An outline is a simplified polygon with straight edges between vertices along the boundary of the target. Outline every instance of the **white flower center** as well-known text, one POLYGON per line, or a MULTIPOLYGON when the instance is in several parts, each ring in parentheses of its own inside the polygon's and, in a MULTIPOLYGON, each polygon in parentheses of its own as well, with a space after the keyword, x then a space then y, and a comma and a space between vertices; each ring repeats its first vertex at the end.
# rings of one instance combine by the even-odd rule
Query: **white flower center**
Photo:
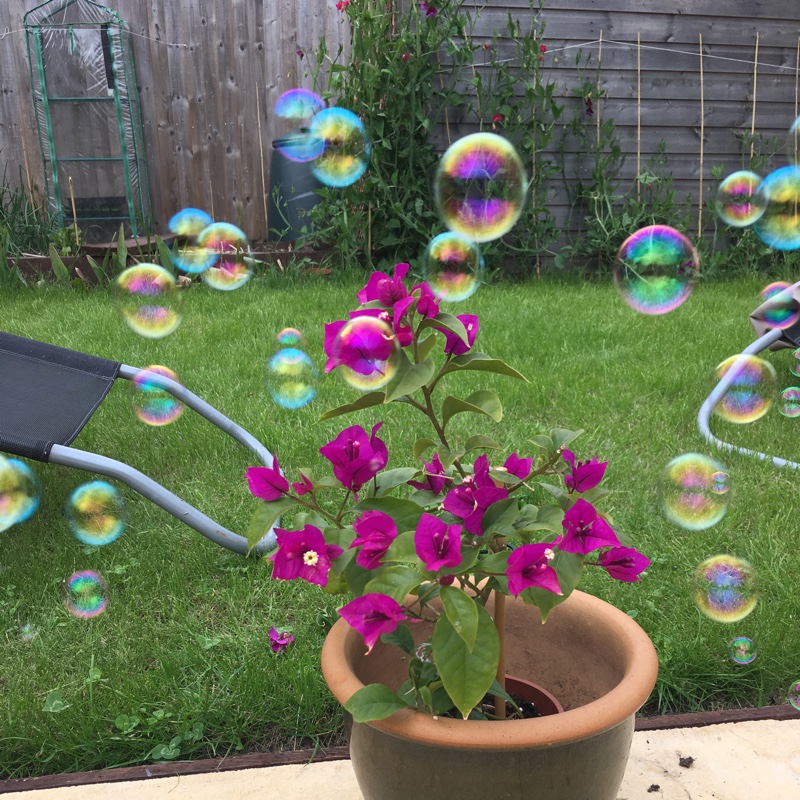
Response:
POLYGON ((548 548, 544 551, 544 555, 547 560, 552 560, 555 558, 555 554, 553 550, 550 548, 548 548))
POLYGON ((319 560, 319 556, 317 552, 313 550, 309 550, 304 552, 303 557, 304 564, 311 566, 315 566, 319 560))

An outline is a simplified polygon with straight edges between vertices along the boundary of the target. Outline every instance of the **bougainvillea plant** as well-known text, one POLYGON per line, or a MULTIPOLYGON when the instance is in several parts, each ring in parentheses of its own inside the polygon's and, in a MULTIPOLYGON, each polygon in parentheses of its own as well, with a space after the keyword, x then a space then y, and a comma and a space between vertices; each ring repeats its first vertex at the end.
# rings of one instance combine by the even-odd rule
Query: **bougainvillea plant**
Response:
POLYGON ((535 435, 525 445, 531 452, 504 454, 499 443, 481 434, 456 444, 450 432, 451 419, 460 414, 484 415, 499 422, 503 412, 497 393, 483 389, 464 397, 437 397, 449 374, 471 371, 527 380, 511 366, 475 349, 480 322, 476 315, 446 313, 428 283, 406 286, 408 264, 398 264, 392 276, 375 271, 358 295, 360 306, 347 319, 325 325, 326 371, 342 368, 367 378, 391 361, 395 370, 389 383, 323 415, 323 420, 400 401, 418 410, 433 428, 432 438, 420 438, 412 447, 416 465, 391 467, 378 420, 369 431, 354 424, 319 449, 333 471, 321 477, 303 468, 291 484, 275 458, 271 467, 248 468, 247 479, 252 494, 262 500, 251 521, 247 539, 253 547, 286 512, 296 508, 292 528, 277 527, 277 549, 267 559, 277 580, 304 580, 332 593, 350 593, 355 597, 338 612, 363 638, 368 653, 380 639, 403 649, 409 656, 409 680, 396 692, 381 684, 371 684, 353 695, 346 707, 358 722, 383 718, 405 707, 438 716, 455 710, 463 717, 481 718, 480 705, 487 694, 505 698, 503 674, 498 675, 504 636, 484 606, 493 591, 496 609, 509 594, 539 608, 542 620, 576 588, 586 567, 598 567, 619 581, 638 581, 650 560, 632 548, 597 505, 609 493, 601 485, 608 463, 579 459, 570 448, 579 433, 557 428, 548 435, 535 435), (342 328, 360 315, 381 318, 389 334, 362 336, 356 345, 342 340, 342 328), (431 641, 418 649, 408 624, 423 619, 436 621, 431 641))

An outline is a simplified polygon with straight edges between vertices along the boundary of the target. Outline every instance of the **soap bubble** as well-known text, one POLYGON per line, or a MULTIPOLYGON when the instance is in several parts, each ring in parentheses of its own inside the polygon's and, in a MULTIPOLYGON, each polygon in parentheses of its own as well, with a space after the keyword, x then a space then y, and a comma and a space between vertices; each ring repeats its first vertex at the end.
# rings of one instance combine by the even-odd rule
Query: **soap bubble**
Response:
POLYGON ((447 228, 475 242, 485 242, 499 238, 511 229, 522 213, 528 188, 527 175, 519 155, 511 143, 501 136, 490 133, 476 133, 464 137, 452 144, 440 159, 434 182, 434 197, 439 214, 447 228))
POLYGON ((742 171, 734 172, 722 181, 718 189, 715 204, 716 211, 721 220, 732 227, 747 227, 757 221, 764 212, 763 196, 757 194, 757 190, 762 182, 761 177, 752 171, 742 171))
POLYGON ((99 573, 89 570, 74 572, 65 582, 65 604, 70 613, 79 618, 86 619, 97 617, 105 611, 108 604, 107 583, 99 573))
POLYGON ((165 377, 178 382, 177 375, 167 367, 159 365, 153 365, 139 371, 134 377, 132 382, 133 390, 133 410, 138 419, 151 426, 163 426, 171 423, 178 419, 184 410, 183 404, 165 389, 159 381, 159 376, 165 377))
POLYGON ((41 500, 41 485, 35 472, 27 463, 15 458, 6 458, 0 455, 0 532, 9 528, 30 518, 38 508, 41 500))
POLYGON ((336 363, 341 365, 339 370, 348 384, 354 388, 364 391, 375 390, 387 384, 396 373, 400 352, 396 337, 388 324, 376 316, 357 316, 345 323, 339 331, 333 343, 330 358, 336 363))
POLYGON ((313 161, 321 155, 325 146, 325 141, 305 128, 297 131, 290 132, 273 141, 273 147, 290 160, 299 163, 305 163, 313 161))
POLYGON ((800 348, 798 348, 793 351, 792 360, 790 364, 790 370, 794 376, 800 377, 800 348))
POLYGON ((146 263, 127 268, 118 277, 115 284, 115 290, 118 308, 125 323, 135 332, 147 338, 162 338, 174 332, 181 322, 183 310, 183 294, 179 289, 173 276, 161 266, 146 263))
POLYGON ((213 264, 201 274, 204 282, 214 289, 225 291, 235 290, 247 283, 251 276, 251 271, 246 260, 250 253, 248 240, 243 231, 229 223, 214 223, 203 230, 197 237, 197 244, 215 257, 213 264))
POLYGON ((315 161, 312 171, 316 178, 325 185, 338 188, 354 184, 366 171, 369 163, 371 151, 371 143, 362 122, 353 112, 339 108, 328 108, 323 110, 314 117, 309 128, 309 136, 320 140, 323 144, 322 152, 315 161))
POLYGON ((304 336, 298 328, 288 327, 281 330, 276 336, 277 343, 282 347, 297 347, 302 346, 305 342, 304 336))
POLYGON ((168 227, 169 231, 174 234, 181 237, 195 237, 205 228, 213 223, 212 217, 204 211, 196 208, 187 208, 178 212, 169 220, 168 227))
POLYGON ((793 386, 787 388, 782 391, 778 410, 784 416, 790 418, 795 418, 800 417, 800 387, 793 386))
POLYGON ((122 533, 127 525, 123 498, 111 484, 100 479, 82 485, 75 489, 67 500, 64 512, 72 532, 79 541, 87 545, 102 546, 115 541, 122 533))
POLYGON ((484 260, 477 245, 459 234, 450 232, 437 235, 429 244, 423 258, 423 279, 430 284, 438 299, 453 302, 458 302, 473 296, 483 279, 484 260))
POLYGON ((762 302, 768 304, 762 313, 762 320, 767 326, 783 330, 793 326, 800 318, 800 304, 793 296, 788 283, 779 281, 770 284, 761 291, 762 302))
POLYGON ((298 409, 308 404, 316 394, 319 373, 311 358, 301 350, 293 347, 281 348, 268 362, 265 371, 265 383, 274 401, 280 406, 287 409, 298 409))
POLYGON ((754 355, 736 355, 728 358, 717 367, 714 374, 715 381, 719 382, 731 369, 735 370, 733 382, 715 407, 714 412, 722 418, 733 423, 742 424, 753 422, 766 414, 777 394, 777 373, 770 363, 754 355))
POLYGON ((614 269, 614 280, 617 288, 624 301, 633 309, 646 315, 659 315, 673 311, 687 300, 699 275, 699 258, 697 252, 687 237, 673 228, 663 225, 653 225, 641 229, 627 238, 618 251, 614 269))
POLYGON ((755 644, 750 638, 743 636, 738 636, 729 643, 729 652, 730 656, 735 663, 743 665, 749 664, 753 662, 757 655, 755 644))
POLYGON ((752 227, 764 243, 773 248, 786 251, 800 248, 800 167, 794 165, 778 169, 766 177, 759 187, 757 194, 757 202, 763 205, 765 209, 763 214, 752 227))
POLYGON ((800 711, 800 680, 796 681, 790 686, 788 698, 789 702, 796 710, 800 711))
POLYGON ((664 514, 669 521, 685 529, 695 531, 707 529, 718 523, 726 515, 729 504, 729 478, 726 468, 719 462, 706 455, 695 453, 688 453, 671 460, 664 471, 660 485, 661 503, 664 514))
POLYGON ((697 568, 694 574, 694 598, 696 606, 704 615, 717 622, 730 623, 742 620, 754 610, 758 600, 755 574, 750 564, 744 560, 730 555, 717 555, 703 561, 697 568))
POLYGON ((280 118, 305 120, 325 109, 325 103, 317 94, 305 89, 293 89, 283 93, 279 98, 275 106, 275 115, 280 118))
POLYGON ((20 636, 23 641, 30 642, 38 635, 38 631, 35 626, 30 623, 25 623, 20 628, 20 636))

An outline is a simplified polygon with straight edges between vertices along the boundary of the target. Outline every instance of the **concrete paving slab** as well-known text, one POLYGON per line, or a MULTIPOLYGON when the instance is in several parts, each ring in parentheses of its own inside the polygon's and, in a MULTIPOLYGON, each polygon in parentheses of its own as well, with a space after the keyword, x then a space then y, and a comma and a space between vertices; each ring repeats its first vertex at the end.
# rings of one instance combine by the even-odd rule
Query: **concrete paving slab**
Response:
MULTIPOLYGON (((635 734, 628 768, 618 800, 647 800, 653 797, 668 800, 794 800, 800 799, 800 719, 742 722, 654 731, 640 731, 635 734)), ((337 800, 362 800, 349 760, 304 765, 289 765, 116 783, 98 784, 8 793, 9 800, 160 800, 312 800, 329 798, 334 791, 337 800)))

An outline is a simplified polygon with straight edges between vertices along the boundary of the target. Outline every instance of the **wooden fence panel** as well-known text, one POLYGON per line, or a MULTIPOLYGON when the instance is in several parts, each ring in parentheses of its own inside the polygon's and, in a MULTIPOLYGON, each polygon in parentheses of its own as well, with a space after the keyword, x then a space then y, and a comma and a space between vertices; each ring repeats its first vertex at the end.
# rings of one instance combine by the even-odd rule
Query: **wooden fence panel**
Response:
MULTIPOLYGON (((541 78, 557 82, 559 101, 568 106, 563 119, 582 110, 582 102, 570 93, 585 77, 593 80, 601 51, 600 86, 607 97, 595 105, 602 119, 615 119, 626 162, 621 177, 631 185, 638 157, 642 166, 666 139, 669 168, 681 192, 689 192, 698 204, 701 173, 706 200, 714 189, 711 167, 741 168, 743 138, 752 128, 769 144, 781 142, 797 113, 798 44, 800 13, 784 0, 674 0, 670 3, 622 0, 546 0, 543 13, 546 54, 541 78), (703 39, 704 107, 700 105, 700 35, 703 39), (756 92, 753 97, 756 37, 759 41, 756 92), (704 127, 702 171, 700 161, 700 116, 704 127)), ((271 141, 287 131, 288 124, 271 113, 278 96, 289 88, 309 86, 312 57, 321 36, 327 36, 329 53, 349 39, 345 16, 335 8, 335 0, 144 0, 138 4, 107 0, 129 24, 137 73, 156 232, 163 232, 172 213, 189 205, 205 208, 217 219, 237 223, 255 240, 267 238, 265 188, 269 186, 271 141)), ((38 0, 4 0, 0 5, 0 168, 13 183, 23 165, 23 181, 42 192, 42 165, 32 108, 22 17, 38 0)), ((476 19, 474 39, 489 41, 498 30, 498 57, 513 57, 510 43, 502 37, 508 14, 523 21, 533 19, 527 0, 466 0, 476 19)), ((558 219, 568 218, 568 199, 558 181, 548 195, 558 219)), ((585 168, 573 140, 565 140, 566 175, 585 168)), ((451 134, 471 132, 478 120, 451 116, 451 134)))

